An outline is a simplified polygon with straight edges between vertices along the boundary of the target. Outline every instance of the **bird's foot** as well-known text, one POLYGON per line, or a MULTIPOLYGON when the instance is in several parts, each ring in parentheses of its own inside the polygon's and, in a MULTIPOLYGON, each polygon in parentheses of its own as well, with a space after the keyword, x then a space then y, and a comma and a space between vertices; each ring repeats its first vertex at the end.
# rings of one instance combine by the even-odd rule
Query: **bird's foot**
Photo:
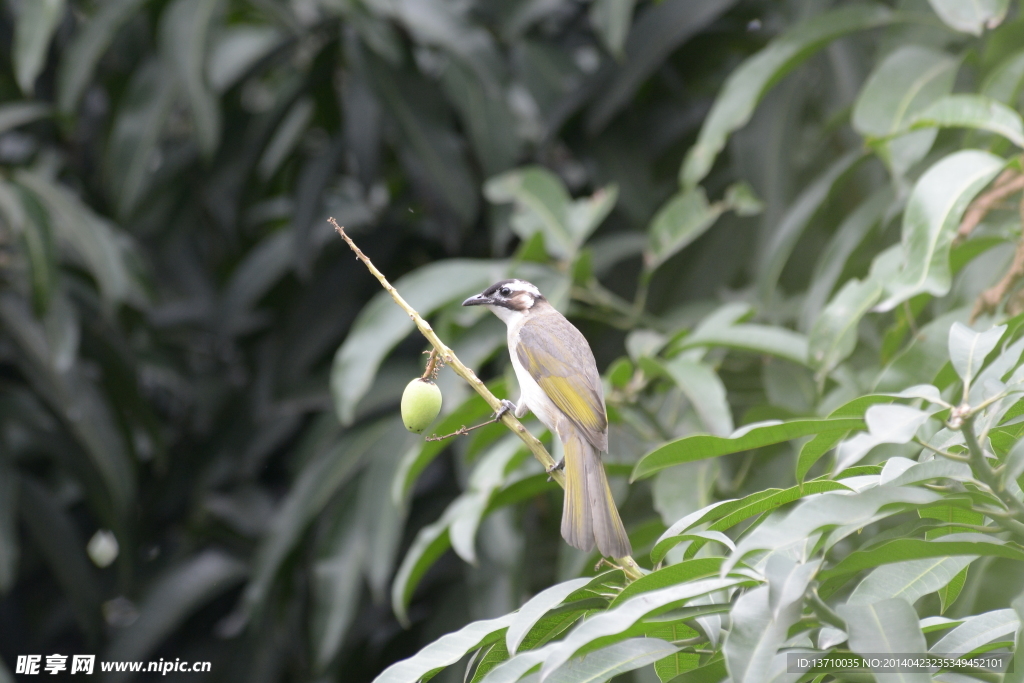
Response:
POLYGON ((510 412, 514 414, 517 407, 516 404, 504 398, 501 402, 501 406, 495 414, 494 419, 496 421, 500 420, 504 414, 510 412))
POLYGON ((553 473, 564 469, 565 465, 565 461, 564 458, 557 463, 552 466, 547 468, 546 471, 549 476, 548 481, 551 481, 553 473))

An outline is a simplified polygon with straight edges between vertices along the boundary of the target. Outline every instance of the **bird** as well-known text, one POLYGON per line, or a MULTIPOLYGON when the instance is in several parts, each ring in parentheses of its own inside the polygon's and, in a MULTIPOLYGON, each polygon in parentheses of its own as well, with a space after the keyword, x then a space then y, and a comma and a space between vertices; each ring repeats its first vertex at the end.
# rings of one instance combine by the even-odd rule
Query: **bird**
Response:
POLYGON ((520 279, 506 279, 463 301, 462 306, 485 306, 506 324, 510 358, 521 390, 518 405, 504 399, 496 418, 511 410, 518 419, 531 411, 563 444, 564 458, 554 469, 562 467, 565 473, 565 497, 560 533, 569 545, 589 553, 595 545, 604 557, 623 558, 631 555, 631 546, 610 489, 600 455, 608 450, 608 423, 601 380, 594 355, 584 335, 549 302, 535 285, 520 279))

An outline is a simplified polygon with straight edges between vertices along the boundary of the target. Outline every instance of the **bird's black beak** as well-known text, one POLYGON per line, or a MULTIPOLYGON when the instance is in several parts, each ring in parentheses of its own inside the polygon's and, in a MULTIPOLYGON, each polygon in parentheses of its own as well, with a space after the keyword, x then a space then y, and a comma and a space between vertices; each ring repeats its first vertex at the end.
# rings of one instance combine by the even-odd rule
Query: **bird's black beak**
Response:
POLYGON ((482 293, 468 298, 464 302, 463 300, 462 306, 466 306, 487 305, 491 303, 491 299, 482 293))

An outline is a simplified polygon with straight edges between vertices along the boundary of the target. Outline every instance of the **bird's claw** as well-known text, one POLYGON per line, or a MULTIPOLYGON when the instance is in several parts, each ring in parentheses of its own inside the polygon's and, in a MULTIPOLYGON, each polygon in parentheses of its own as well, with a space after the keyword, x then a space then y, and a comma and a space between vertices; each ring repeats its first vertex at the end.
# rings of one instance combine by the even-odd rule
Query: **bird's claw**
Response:
POLYGON ((516 405, 512 402, 504 398, 501 402, 501 406, 495 414, 494 419, 496 421, 500 420, 504 414, 510 412, 514 414, 514 412, 516 409, 516 405))
POLYGON ((552 466, 547 468, 545 472, 550 475, 557 471, 564 470, 565 464, 564 458, 552 466))

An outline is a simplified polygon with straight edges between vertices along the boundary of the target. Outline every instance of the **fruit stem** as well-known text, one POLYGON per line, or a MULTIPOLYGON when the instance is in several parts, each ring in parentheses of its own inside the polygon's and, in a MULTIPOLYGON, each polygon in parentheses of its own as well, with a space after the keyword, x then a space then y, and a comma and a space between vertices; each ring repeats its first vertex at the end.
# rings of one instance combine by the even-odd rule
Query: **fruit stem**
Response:
MULTIPOLYGON (((446 346, 436 334, 430 325, 398 292, 353 241, 332 216, 328 220, 360 261, 364 264, 394 300, 410 317, 423 336, 430 342, 433 348, 431 359, 437 358, 465 380, 488 404, 496 413, 502 408, 501 400, 494 396, 472 370, 461 362, 450 348, 446 346)), ((544 446, 510 411, 505 411, 499 420, 522 440, 540 463, 550 472, 556 463, 544 446)), ((615 559, 629 579, 635 580, 644 576, 643 572, 631 556, 615 559)), ((551 476, 564 490, 565 484, 564 473, 559 470, 551 471, 551 476)))

